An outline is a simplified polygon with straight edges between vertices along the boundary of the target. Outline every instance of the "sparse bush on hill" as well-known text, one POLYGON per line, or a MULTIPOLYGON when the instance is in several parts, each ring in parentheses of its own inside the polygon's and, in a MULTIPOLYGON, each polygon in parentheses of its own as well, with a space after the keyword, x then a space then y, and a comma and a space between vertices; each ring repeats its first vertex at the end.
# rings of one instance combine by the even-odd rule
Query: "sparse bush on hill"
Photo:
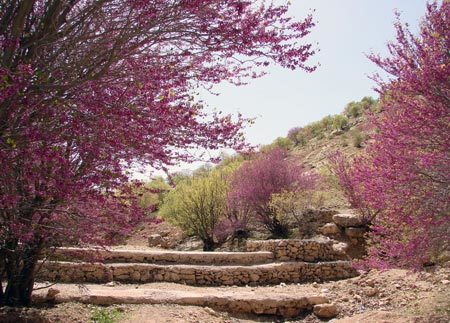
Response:
POLYGON ((363 143, 365 139, 365 135, 358 129, 352 129, 350 133, 350 134, 352 141, 353 146, 357 148, 361 148, 363 143))
POLYGON ((350 102, 345 108, 344 113, 347 117, 351 118, 355 118, 359 117, 363 115, 365 111, 370 110, 372 110, 376 108, 378 101, 366 96, 358 102, 353 102, 355 101, 350 102))
POLYGON ((348 124, 348 119, 346 116, 340 115, 335 115, 333 121, 333 129, 336 130, 344 130, 347 128, 348 124))
MULTIPOLYGON (((295 127, 289 130, 287 137, 294 145, 300 147, 305 145, 312 139, 323 139, 327 133, 328 134, 335 130, 340 131, 348 131, 352 124, 350 119, 360 118, 366 111, 376 111, 379 109, 378 105, 378 101, 370 97, 364 97, 360 102, 350 102, 347 106, 343 114, 325 116, 325 117, 318 121, 313 122, 303 127, 295 127)), ((357 146, 359 146, 364 139, 364 135, 360 137, 361 141, 357 146)))
POLYGON ((301 140, 298 139, 301 139, 296 136, 302 131, 302 128, 300 127, 294 127, 288 131, 287 138, 291 140, 294 144, 295 145, 301 145, 301 140))
POLYGON ((262 146, 259 150, 261 151, 259 152, 267 153, 275 149, 281 149, 287 151, 291 149, 294 145, 294 142, 289 139, 290 138, 284 137, 277 137, 271 144, 262 146))

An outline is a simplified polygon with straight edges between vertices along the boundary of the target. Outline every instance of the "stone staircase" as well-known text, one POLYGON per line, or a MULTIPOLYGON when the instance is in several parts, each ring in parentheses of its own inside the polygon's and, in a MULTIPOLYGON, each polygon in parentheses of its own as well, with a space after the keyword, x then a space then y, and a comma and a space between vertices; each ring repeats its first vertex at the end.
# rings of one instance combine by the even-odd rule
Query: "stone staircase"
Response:
POLYGON ((42 262, 37 278, 41 280, 56 281, 67 283, 105 283, 113 281, 129 283, 171 282, 199 286, 244 285, 262 285, 343 279, 355 276, 356 272, 347 261, 343 260, 343 255, 335 251, 330 242, 311 240, 272 240, 268 241, 253 241, 248 243, 246 252, 189 252, 154 250, 113 250, 70 248, 62 248, 56 251, 49 260, 42 262))

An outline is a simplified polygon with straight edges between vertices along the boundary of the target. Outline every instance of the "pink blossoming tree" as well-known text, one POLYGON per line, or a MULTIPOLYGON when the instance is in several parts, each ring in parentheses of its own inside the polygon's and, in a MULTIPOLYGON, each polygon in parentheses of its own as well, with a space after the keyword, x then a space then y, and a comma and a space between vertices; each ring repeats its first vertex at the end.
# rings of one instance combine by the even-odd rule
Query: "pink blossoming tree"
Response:
POLYGON ((428 5, 426 15, 420 26, 420 34, 415 36, 399 22, 395 25, 397 33, 396 41, 388 45, 390 55, 387 59, 373 54, 369 58, 392 77, 386 81, 376 76, 382 103, 383 112, 373 118, 373 123, 378 130, 373 139, 373 143, 368 147, 366 155, 356 158, 351 165, 346 167, 342 159, 335 160, 336 172, 351 204, 362 211, 368 220, 373 217, 371 236, 372 244, 369 250, 367 265, 384 268, 394 266, 413 268, 420 268, 445 252, 449 252, 450 240, 450 199, 449 195, 450 179, 450 78, 450 1, 443 1, 440 5, 436 2, 428 5))
POLYGON ((317 179, 315 175, 307 173, 304 168, 300 166, 294 161, 287 159, 286 151, 279 148, 277 148, 265 153, 261 153, 256 159, 244 162, 242 166, 236 170, 232 177, 228 197, 228 203, 231 208, 244 210, 247 213, 251 213, 271 234, 272 238, 287 238, 289 235, 289 229, 286 223, 280 220, 275 211, 271 206, 271 200, 273 195, 289 191, 295 191, 299 189, 310 189, 315 186, 317 179))
POLYGON ((196 87, 208 87, 225 79, 239 85, 249 78, 263 76, 265 67, 273 63, 292 69, 315 70, 305 63, 313 53, 311 45, 301 43, 301 39, 308 34, 313 24, 311 16, 301 21, 294 21, 287 16, 287 6, 268 5, 263 1, 178 0, 19 0, 0 2, 0 241, 0 305, 27 305, 30 301, 39 254, 43 249, 71 243, 102 243, 116 230, 126 230, 136 220, 135 203, 127 198, 127 170, 138 164, 165 167, 177 161, 190 159, 185 149, 200 147, 211 149, 227 146, 239 149, 243 146, 240 130, 245 120, 217 114, 206 115, 193 96, 196 87), (7 283, 5 289, 1 284, 5 279, 7 283))

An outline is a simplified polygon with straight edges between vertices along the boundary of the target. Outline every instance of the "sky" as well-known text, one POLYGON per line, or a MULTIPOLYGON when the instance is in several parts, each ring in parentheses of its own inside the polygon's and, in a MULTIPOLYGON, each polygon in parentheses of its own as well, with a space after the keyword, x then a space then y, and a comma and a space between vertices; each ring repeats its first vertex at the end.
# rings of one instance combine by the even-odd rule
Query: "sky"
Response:
MULTIPOLYGON (((213 90, 218 96, 212 95, 205 91, 199 97, 208 105, 208 109, 221 111, 232 114, 242 113, 246 117, 256 117, 255 123, 244 131, 248 142, 254 145, 267 144, 280 136, 286 136, 289 129, 319 120, 325 116, 341 113, 348 102, 359 100, 365 96, 378 97, 373 89, 375 85, 369 76, 380 70, 364 55, 371 53, 387 54, 386 43, 396 37, 393 26, 395 9, 401 13, 402 21, 407 22, 413 31, 417 31, 419 22, 425 12, 426 0, 291 0, 290 15, 301 19, 314 9, 313 16, 317 24, 305 41, 318 44, 319 52, 310 59, 312 64, 320 63, 319 69, 312 73, 307 73, 301 70, 294 71, 272 66, 263 78, 251 80, 250 84, 238 87, 225 83, 215 86, 213 90)), ((201 163, 195 163, 190 165, 182 164, 172 168, 171 171, 196 169, 201 163)), ((285 0, 275 0, 276 3, 285 3, 285 0)))
MULTIPOLYGON (((381 54, 386 53, 386 42, 395 38, 393 25, 395 8, 402 13, 402 20, 409 23, 413 30, 417 30, 418 23, 425 12, 426 0, 291 0, 290 14, 300 19, 306 16, 310 9, 316 9, 313 15, 317 24, 306 40, 317 44, 321 51, 311 58, 312 63, 320 63, 319 69, 310 74, 300 70, 292 71, 277 67, 270 67, 269 74, 260 79, 252 80, 250 84, 238 87, 224 83, 213 89, 221 95, 216 96, 203 92, 201 97, 211 108, 233 114, 240 112, 247 117, 256 117, 256 123, 245 131, 247 139, 251 144, 265 144, 270 143, 279 136, 285 136, 290 128, 304 125, 318 120, 327 115, 340 113, 348 102, 359 100, 365 96, 378 97, 373 90, 375 83, 367 77, 377 71, 376 66, 364 55, 372 52, 381 54)), ((275 2, 284 3, 280 0, 275 2)))

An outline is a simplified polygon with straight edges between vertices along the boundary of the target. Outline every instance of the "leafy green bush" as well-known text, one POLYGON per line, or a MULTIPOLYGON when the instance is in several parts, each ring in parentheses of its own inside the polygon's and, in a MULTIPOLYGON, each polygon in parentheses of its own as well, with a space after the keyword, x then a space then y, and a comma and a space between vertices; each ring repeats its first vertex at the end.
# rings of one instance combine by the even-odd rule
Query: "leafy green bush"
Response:
POLYGON ((226 198, 228 187, 227 176, 241 163, 234 163, 226 166, 214 169, 208 172, 204 170, 180 181, 173 190, 169 192, 165 198, 159 214, 171 223, 181 228, 185 233, 199 237, 204 243, 203 251, 210 251, 215 249, 217 240, 214 236, 215 229, 227 211, 226 198))

